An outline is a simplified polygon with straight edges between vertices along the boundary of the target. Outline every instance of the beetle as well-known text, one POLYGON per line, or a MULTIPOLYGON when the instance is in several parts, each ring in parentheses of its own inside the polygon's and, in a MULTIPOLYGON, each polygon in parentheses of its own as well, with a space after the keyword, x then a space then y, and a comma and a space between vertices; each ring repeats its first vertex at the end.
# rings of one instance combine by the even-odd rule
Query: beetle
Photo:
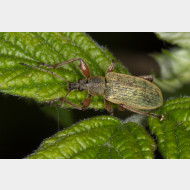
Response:
POLYGON ((106 72, 105 77, 99 76, 90 77, 90 71, 87 65, 83 59, 79 58, 76 58, 60 63, 54 65, 50 65, 43 63, 38 63, 40 67, 33 66, 23 63, 19 63, 19 64, 51 74, 68 83, 68 91, 65 96, 49 101, 49 103, 60 101, 60 106, 65 102, 76 108, 80 110, 84 110, 90 105, 91 101, 91 96, 103 96, 105 108, 109 113, 113 115, 113 109, 109 102, 111 102, 118 105, 118 110, 123 111, 127 109, 134 112, 148 116, 152 116, 157 118, 161 120, 165 119, 163 115, 158 115, 153 113, 149 113, 148 110, 152 110, 162 106, 163 102, 162 94, 160 90, 157 86, 153 84, 153 78, 151 75, 139 76, 140 77, 130 75, 113 72, 115 65, 115 63, 112 59, 111 63, 106 72), (63 66, 63 65, 71 63, 76 61, 80 61, 79 69, 85 78, 83 79, 79 79, 78 82, 71 82, 64 79, 58 75, 56 73, 42 68, 43 67, 54 69, 56 69, 63 66), (88 93, 87 98, 82 101, 82 107, 79 106, 65 99, 72 90, 87 91, 88 93))

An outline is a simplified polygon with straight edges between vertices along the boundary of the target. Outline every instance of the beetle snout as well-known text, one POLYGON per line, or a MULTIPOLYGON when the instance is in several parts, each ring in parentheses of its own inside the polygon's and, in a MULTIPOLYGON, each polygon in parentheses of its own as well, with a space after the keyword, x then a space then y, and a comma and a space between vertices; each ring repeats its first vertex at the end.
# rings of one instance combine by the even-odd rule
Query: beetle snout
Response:
POLYGON ((79 83, 77 82, 70 82, 68 85, 68 90, 71 90, 69 91, 74 90, 78 90, 79 88, 79 83))

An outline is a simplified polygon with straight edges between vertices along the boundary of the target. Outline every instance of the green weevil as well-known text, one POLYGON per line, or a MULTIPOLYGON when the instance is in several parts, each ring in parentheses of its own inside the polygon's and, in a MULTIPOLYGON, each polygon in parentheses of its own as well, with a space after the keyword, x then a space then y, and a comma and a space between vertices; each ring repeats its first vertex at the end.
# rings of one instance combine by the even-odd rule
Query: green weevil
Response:
POLYGON ((49 73, 68 83, 68 91, 65 96, 49 101, 51 103, 61 101, 60 106, 65 102, 76 108, 80 110, 85 110, 90 104, 91 100, 91 96, 103 96, 105 108, 109 113, 113 114, 113 109, 109 102, 111 102, 118 105, 118 109, 122 111, 126 109, 130 110, 134 112, 148 116, 152 116, 158 118, 161 120, 165 119, 163 115, 157 115, 153 113, 146 112, 145 110, 151 110, 160 107, 163 103, 163 99, 162 94, 160 90, 157 86, 152 83, 153 79, 151 75, 139 76, 139 77, 123 74, 113 72, 115 65, 114 61, 112 61, 106 72, 105 77, 100 76, 96 76, 90 77, 90 72, 88 67, 84 60, 80 58, 77 58, 53 65, 49 65, 44 63, 39 63, 39 67, 28 65, 24 63, 19 63, 22 65, 45 72, 49 73), (41 68, 42 66, 48 68, 56 69, 66 64, 71 63, 75 61, 80 61, 79 69, 85 77, 84 79, 79 79, 78 82, 71 82, 66 80, 59 76, 54 72, 47 70, 41 68), (66 99, 67 95, 73 90, 86 91, 88 92, 88 97, 82 101, 82 107, 81 107, 71 102, 66 99))

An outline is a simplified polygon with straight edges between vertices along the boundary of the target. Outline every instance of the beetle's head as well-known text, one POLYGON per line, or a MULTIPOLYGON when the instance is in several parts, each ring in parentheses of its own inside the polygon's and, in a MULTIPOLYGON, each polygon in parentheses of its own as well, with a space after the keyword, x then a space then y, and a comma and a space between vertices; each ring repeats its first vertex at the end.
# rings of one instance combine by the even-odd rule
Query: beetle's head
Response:
POLYGON ((68 85, 68 90, 70 91, 74 90, 78 90, 81 91, 86 90, 86 87, 88 83, 88 80, 86 79, 79 79, 78 82, 69 82, 68 85))

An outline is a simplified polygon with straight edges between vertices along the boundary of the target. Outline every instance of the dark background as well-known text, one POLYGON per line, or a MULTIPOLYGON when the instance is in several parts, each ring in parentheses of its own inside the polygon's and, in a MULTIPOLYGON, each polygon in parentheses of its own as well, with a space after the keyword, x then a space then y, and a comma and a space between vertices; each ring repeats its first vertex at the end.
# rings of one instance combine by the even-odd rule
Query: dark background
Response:
MULTIPOLYGON (((0 107, 1 105, 0 114, 0 158, 23 158, 32 153, 39 145, 44 139, 49 137, 57 132, 58 128, 57 119, 54 119, 41 112, 39 105, 32 101, 25 102, 27 101, 22 98, 22 99, 13 96, 0 94, 0 107)), ((169 48, 168 44, 157 39, 154 33, 88 33, 93 39, 101 45, 108 48, 115 56, 119 60, 124 64, 133 75, 143 75, 150 74, 153 70, 159 76, 159 68, 156 62, 149 55, 155 52, 160 52, 162 48, 169 48)), ((95 115, 108 114, 103 111, 98 111, 88 110, 83 112, 75 110, 71 112, 73 113, 74 121, 78 121, 84 118, 89 117, 95 115)), ((156 158, 161 158, 157 151, 156 158)), ((131 111, 126 113, 130 115, 131 111)), ((59 130, 63 127, 59 126, 59 130)))

